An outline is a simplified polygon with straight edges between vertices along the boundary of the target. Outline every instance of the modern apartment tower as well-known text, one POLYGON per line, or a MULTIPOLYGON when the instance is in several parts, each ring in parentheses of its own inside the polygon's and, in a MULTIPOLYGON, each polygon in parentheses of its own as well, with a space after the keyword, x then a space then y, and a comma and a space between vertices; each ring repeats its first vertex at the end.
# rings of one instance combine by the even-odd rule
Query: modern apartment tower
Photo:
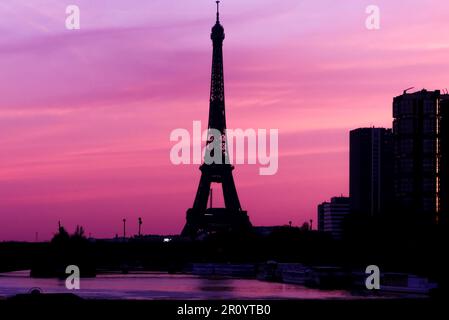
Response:
POLYGON ((440 221, 447 225, 448 225, 449 221, 449 99, 447 95, 441 101, 440 113, 441 117, 440 124, 441 124, 439 141, 441 146, 441 154, 439 171, 440 177, 439 181, 440 183, 440 221))
POLYGON ((386 214, 391 210, 393 190, 393 137, 391 129, 379 128, 358 128, 350 132, 350 210, 352 214, 358 217, 372 217, 386 214))
POLYGON ((343 236, 344 222, 349 213, 349 198, 341 196, 342 197, 333 197, 330 202, 324 202, 318 206, 318 231, 325 232, 331 235, 333 239, 341 240, 343 236))
POLYGON ((448 194, 448 121, 449 95, 441 94, 439 90, 433 91, 422 90, 414 93, 405 92, 393 99, 393 115, 394 119, 393 126, 394 152, 394 192, 396 211, 403 217, 421 223, 439 223, 442 218, 447 218, 448 204, 449 199, 448 194))

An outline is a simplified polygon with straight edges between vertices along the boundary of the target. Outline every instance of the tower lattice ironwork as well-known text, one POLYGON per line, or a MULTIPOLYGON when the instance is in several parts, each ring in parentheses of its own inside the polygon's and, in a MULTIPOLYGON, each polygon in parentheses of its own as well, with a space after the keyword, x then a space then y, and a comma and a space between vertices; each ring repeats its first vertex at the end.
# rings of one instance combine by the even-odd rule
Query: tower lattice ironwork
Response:
POLYGON ((220 132, 221 136, 221 162, 217 163, 206 163, 206 161, 200 166, 201 176, 199 185, 194 202, 193 207, 187 210, 186 224, 182 232, 183 236, 195 237, 202 233, 208 233, 222 230, 229 231, 241 231, 248 230, 251 226, 247 212, 242 210, 235 185, 232 173, 234 168, 229 162, 226 137, 225 95, 224 88, 223 61, 223 41, 225 38, 224 27, 220 24, 219 5, 220 1, 217 1, 217 9, 216 22, 212 29, 211 38, 213 45, 213 51, 208 129, 208 133, 207 146, 213 142, 214 137, 211 133, 212 129, 220 132), (208 201, 212 183, 219 183, 222 187, 225 208, 207 208, 208 201))

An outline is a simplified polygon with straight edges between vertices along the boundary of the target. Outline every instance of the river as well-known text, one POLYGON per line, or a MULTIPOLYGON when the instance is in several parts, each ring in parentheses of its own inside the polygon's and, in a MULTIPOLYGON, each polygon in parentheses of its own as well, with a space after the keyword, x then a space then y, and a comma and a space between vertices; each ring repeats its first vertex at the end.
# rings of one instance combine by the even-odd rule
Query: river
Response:
POLYGON ((44 293, 74 293, 82 298, 95 299, 139 299, 143 300, 166 299, 302 299, 349 299, 362 297, 343 290, 321 290, 308 288, 298 285, 261 281, 254 279, 240 279, 221 277, 206 277, 184 274, 150 273, 149 272, 132 274, 109 274, 99 275, 95 278, 81 278, 80 289, 73 291, 66 289, 64 280, 54 279, 41 279, 29 277, 29 271, 17 271, 6 273, 0 273, 0 298, 5 298, 24 293, 28 293, 34 288, 38 288, 44 293))

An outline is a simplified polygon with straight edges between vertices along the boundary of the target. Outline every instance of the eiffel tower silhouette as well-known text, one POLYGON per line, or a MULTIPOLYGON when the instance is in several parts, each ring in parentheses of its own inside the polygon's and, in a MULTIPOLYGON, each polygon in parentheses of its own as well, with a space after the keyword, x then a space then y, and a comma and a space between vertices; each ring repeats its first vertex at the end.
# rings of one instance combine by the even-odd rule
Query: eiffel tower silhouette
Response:
POLYGON ((223 62, 223 53, 222 49, 225 36, 223 27, 220 23, 219 16, 219 5, 220 1, 216 1, 217 5, 217 9, 216 22, 212 29, 211 38, 213 45, 213 53, 211 83, 209 116, 208 125, 208 135, 207 146, 214 142, 211 133, 212 128, 221 134, 221 163, 204 163, 200 166, 201 176, 193 207, 187 210, 186 223, 181 235, 194 238, 203 233, 211 233, 219 231, 245 231, 250 229, 251 225, 247 212, 242 210, 235 185, 232 173, 234 168, 229 162, 226 138, 225 98, 224 89, 223 62), (225 207, 223 208, 207 208, 208 201, 212 183, 221 183, 225 207))

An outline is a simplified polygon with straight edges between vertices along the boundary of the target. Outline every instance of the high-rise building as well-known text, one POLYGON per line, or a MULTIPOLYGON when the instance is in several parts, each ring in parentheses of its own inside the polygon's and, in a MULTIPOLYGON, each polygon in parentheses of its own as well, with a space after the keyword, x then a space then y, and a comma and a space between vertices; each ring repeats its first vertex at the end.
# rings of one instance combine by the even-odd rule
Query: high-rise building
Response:
POLYGON ((440 205, 441 215, 440 214, 441 221, 447 224, 449 223, 449 99, 441 100, 441 127, 440 132, 441 154, 440 166, 439 170, 440 178, 440 191, 441 201, 440 205))
POLYGON ((329 233, 334 239, 342 239, 343 236, 344 222, 349 213, 349 198, 341 196, 342 197, 333 197, 330 202, 324 202, 318 206, 318 231, 329 233))
POLYGON ((350 209, 351 213, 360 217, 371 217, 386 213, 390 211, 392 203, 393 185, 393 147, 392 130, 383 128, 358 128, 350 132, 350 209))
POLYGON ((448 133, 448 121, 449 95, 441 94, 439 90, 433 91, 422 90, 414 93, 405 92, 393 99, 393 115, 394 119, 393 126, 394 148, 394 193, 396 209, 399 213, 420 222, 439 222, 443 211, 447 211, 449 198, 447 194, 448 174, 448 149, 447 145, 448 133))

